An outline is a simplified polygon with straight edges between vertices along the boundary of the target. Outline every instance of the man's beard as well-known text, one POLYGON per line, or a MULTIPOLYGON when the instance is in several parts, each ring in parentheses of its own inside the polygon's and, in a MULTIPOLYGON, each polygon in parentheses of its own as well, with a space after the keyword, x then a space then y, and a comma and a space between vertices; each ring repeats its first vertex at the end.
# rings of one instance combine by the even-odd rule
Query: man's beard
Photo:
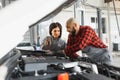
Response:
POLYGON ((71 33, 72 36, 75 36, 76 31, 74 27, 73 28, 73 29, 71 33))

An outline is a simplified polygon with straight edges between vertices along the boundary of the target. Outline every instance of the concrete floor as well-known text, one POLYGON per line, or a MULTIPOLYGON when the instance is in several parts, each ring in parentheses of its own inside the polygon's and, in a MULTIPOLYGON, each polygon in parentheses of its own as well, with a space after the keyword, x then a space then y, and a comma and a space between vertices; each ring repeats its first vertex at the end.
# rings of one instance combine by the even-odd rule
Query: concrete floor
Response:
POLYGON ((120 51, 113 51, 113 55, 111 56, 113 56, 113 60, 112 64, 116 66, 120 67, 120 51))

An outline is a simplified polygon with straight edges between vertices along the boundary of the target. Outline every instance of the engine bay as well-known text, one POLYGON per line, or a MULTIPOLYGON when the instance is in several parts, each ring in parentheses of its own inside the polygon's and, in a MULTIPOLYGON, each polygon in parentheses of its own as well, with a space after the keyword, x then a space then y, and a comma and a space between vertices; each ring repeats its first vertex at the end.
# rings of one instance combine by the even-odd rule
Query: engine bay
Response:
MULTIPOLYGON (((112 66, 111 67, 106 65, 106 66, 101 64, 97 64, 87 61, 87 59, 83 58, 84 59, 80 61, 76 60, 72 60, 68 58, 65 57, 55 56, 52 55, 52 56, 46 54, 46 52, 42 51, 21 51, 21 56, 18 60, 17 59, 18 63, 12 71, 12 72, 10 76, 10 80, 60 80, 59 77, 60 75, 65 75, 67 74, 69 80, 119 80, 120 78, 120 69, 112 66)), ((65 76, 61 76, 63 77, 65 76)))

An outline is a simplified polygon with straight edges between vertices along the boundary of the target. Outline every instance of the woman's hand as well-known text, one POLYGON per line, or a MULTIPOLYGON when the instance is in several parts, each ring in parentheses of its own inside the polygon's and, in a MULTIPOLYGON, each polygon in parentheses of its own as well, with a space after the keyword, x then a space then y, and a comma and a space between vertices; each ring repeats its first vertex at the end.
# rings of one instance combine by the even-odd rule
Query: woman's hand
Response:
POLYGON ((46 46, 50 44, 50 38, 46 38, 44 42, 44 46, 45 44, 46 46))

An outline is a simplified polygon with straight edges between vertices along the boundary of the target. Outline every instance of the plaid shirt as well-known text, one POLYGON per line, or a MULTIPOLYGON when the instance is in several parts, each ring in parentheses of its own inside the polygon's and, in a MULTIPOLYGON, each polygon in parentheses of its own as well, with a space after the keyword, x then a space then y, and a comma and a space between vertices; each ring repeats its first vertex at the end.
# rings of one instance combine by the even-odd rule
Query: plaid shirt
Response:
POLYGON ((92 46, 98 48, 106 48, 107 47, 100 39, 96 34, 94 30, 88 26, 80 26, 80 28, 78 32, 75 36, 73 36, 70 34, 69 33, 68 39, 67 46, 65 50, 66 55, 70 57, 77 58, 78 55, 74 52, 76 52, 80 50, 82 50, 87 46, 92 46))

